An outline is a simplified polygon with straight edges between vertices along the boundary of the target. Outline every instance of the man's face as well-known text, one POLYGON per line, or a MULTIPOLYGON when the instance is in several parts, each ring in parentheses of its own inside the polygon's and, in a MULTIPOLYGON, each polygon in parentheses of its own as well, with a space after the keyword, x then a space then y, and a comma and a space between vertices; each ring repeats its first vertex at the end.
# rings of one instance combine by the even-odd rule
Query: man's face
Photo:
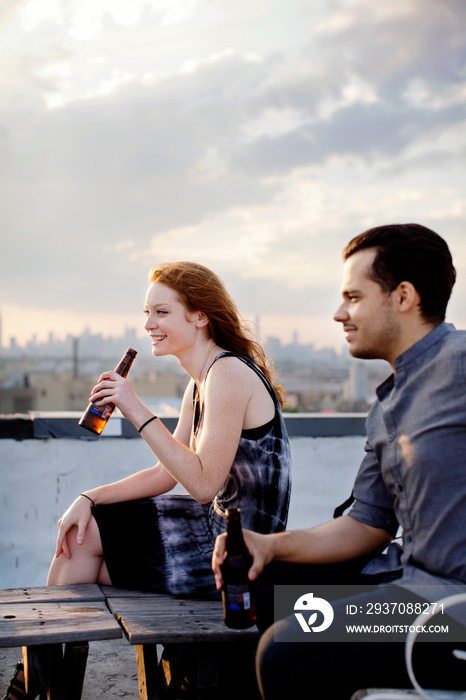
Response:
POLYGON ((366 359, 384 359, 393 364, 397 354, 401 330, 394 300, 394 293, 390 294, 383 291, 380 285, 370 279, 370 271, 376 253, 376 249, 366 249, 356 253, 345 261, 341 293, 343 302, 334 315, 334 320, 343 324, 350 353, 354 357, 366 359))

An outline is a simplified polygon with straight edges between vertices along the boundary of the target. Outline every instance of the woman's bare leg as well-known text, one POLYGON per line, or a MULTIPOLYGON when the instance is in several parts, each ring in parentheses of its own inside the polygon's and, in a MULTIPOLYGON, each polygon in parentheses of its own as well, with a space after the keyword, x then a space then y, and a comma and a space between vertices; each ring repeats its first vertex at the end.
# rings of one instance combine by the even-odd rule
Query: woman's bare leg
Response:
MULTIPOLYGON (((103 553, 99 530, 95 520, 91 517, 82 546, 76 543, 77 527, 72 528, 66 537, 71 554, 70 560, 62 553, 59 558, 54 557, 49 570, 47 585, 63 585, 79 583, 93 583, 97 582, 103 585, 112 585, 103 556, 103 553)), ((14 690, 15 697, 19 698, 25 694, 16 686, 14 690)), ((24 683, 24 671, 18 671, 17 680, 24 683)))
MULTIPOLYGON (((59 558, 54 557, 51 564, 47 580, 47 585, 63 585, 79 583, 93 583, 97 582, 108 585, 112 585, 103 558, 103 553, 99 530, 94 518, 91 519, 87 528, 83 544, 79 546, 76 541, 77 528, 73 527, 67 535, 67 542, 71 555, 69 559, 62 553, 59 558)), ((13 693, 7 696, 19 698, 25 694, 15 683, 13 693)), ((18 671, 16 680, 24 683, 24 671, 18 671)))
POLYGON ((78 545, 76 541, 77 531, 76 527, 71 528, 67 535, 67 542, 71 555, 69 559, 62 553, 58 558, 54 557, 49 570, 47 581, 47 585, 65 585, 81 583, 110 582, 105 579, 106 567, 102 567, 103 563, 103 550, 98 527, 95 519, 92 517, 86 530, 83 544, 78 545), (100 580, 101 569, 104 580, 100 580))
POLYGON ((97 583, 104 585, 112 586, 113 585, 110 578, 105 561, 102 561, 102 563, 98 576, 97 583))

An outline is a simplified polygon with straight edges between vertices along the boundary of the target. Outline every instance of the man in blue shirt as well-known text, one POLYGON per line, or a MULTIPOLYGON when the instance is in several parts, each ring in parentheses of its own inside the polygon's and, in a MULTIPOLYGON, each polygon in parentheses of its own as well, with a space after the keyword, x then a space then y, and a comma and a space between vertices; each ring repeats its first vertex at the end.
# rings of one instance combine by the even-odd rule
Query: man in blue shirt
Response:
MULTIPOLYGON (((377 400, 368 414, 366 451, 353 488, 354 503, 349 513, 312 529, 265 536, 245 532, 245 539, 254 559, 249 575, 252 581, 260 575, 258 583, 318 583, 334 584, 372 582, 375 588, 357 600, 360 609, 370 603, 396 605, 412 593, 414 601, 435 600, 466 589, 466 332, 457 331, 443 320, 456 275, 447 243, 433 231, 416 224, 382 226, 369 230, 352 240, 345 249, 341 304, 333 319, 342 324, 352 357, 387 360, 394 372, 377 390, 377 400), (400 526, 402 533, 402 546, 392 542, 400 526)), ((263 698, 302 697, 348 700, 356 689, 372 686, 410 687, 403 658, 404 646, 401 642, 372 643, 326 642, 325 633, 318 637, 320 644, 296 643, 296 622, 293 615, 272 625, 261 638, 258 655, 258 680, 263 698)), ((420 644, 423 680, 432 687, 455 687, 458 661, 446 655, 446 643, 420 644)), ((214 552, 213 567, 220 587, 224 542, 221 537, 214 552)), ((331 602, 337 619, 351 599, 331 602)), ((464 678, 464 661, 460 674, 464 678)))

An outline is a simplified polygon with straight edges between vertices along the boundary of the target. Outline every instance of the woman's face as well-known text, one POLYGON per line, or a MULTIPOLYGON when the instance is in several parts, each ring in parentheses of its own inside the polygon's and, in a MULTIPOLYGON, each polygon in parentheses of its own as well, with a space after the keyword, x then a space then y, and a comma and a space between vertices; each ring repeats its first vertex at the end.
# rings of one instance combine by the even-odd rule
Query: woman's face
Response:
POLYGON ((190 347, 195 341, 197 328, 196 323, 199 317, 199 312, 190 312, 180 300, 176 292, 169 287, 162 283, 155 282, 150 285, 145 299, 145 312, 147 319, 144 327, 150 336, 152 344, 152 355, 159 356, 170 354, 177 355, 190 347))

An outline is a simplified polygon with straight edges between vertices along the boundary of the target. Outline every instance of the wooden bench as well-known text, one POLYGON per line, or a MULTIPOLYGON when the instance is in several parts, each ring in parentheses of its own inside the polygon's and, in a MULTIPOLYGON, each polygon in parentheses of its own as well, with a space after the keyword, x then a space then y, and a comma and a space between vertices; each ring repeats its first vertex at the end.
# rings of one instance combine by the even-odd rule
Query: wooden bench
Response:
POLYGON ((251 700, 257 691, 253 664, 259 633, 255 627, 245 630, 233 630, 226 627, 223 620, 222 604, 218 601, 197 600, 102 587, 107 599, 107 603, 117 619, 130 643, 135 646, 138 674, 140 700, 159 700, 179 697, 178 692, 186 677, 198 688, 213 688, 222 681, 222 664, 228 671, 228 688, 221 684, 221 697, 227 699, 229 690, 235 698, 239 693, 251 700))
POLYGON ((27 692, 35 692, 43 700, 80 700, 87 659, 89 641, 116 639, 122 636, 121 628, 106 606, 105 596, 97 584, 78 585, 54 587, 37 587, 0 590, 0 647, 22 647, 27 692))

